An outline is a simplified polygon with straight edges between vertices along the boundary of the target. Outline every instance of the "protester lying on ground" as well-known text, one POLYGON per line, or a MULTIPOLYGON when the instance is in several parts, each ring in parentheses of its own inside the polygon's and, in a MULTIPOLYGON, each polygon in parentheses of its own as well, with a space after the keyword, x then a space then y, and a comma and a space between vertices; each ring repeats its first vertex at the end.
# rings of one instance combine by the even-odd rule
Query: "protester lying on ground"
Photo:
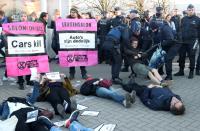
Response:
POLYGON ((90 95, 92 95, 103 98, 111 99, 118 103, 122 104, 124 107, 128 108, 132 105, 130 104, 135 102, 135 96, 134 94, 130 94, 128 93, 124 96, 116 92, 112 89, 112 82, 110 80, 94 78, 90 78, 85 82, 84 82, 80 89, 80 93, 87 96, 90 95))
POLYGON ((135 74, 136 73, 138 75, 148 76, 151 80, 157 84, 161 85, 162 86, 169 86, 169 84, 171 84, 166 81, 164 81, 158 72, 157 69, 152 68, 148 66, 144 65, 142 59, 146 57, 147 54, 141 53, 138 48, 138 39, 134 37, 132 38, 131 39, 131 43, 129 45, 125 46, 124 45, 124 50, 125 54, 128 58, 127 59, 129 60, 129 64, 130 64, 135 74))
POLYGON ((130 92, 136 91, 137 96, 138 96, 144 105, 153 110, 159 110, 170 111, 172 114, 176 115, 180 115, 184 114, 185 110, 185 106, 184 106, 182 101, 180 97, 172 92, 169 88, 161 88, 163 87, 159 85, 155 85, 151 84, 147 86, 143 85, 139 85, 136 83, 130 83, 126 84, 122 84, 123 89, 129 92, 130 92))
POLYGON ((51 104, 54 109, 55 113, 56 114, 60 115, 63 119, 67 118, 67 114, 65 113, 70 113, 74 110, 76 109, 77 104, 75 100, 70 100, 70 94, 75 94, 78 92, 74 89, 73 89, 71 84, 68 78, 66 77, 64 78, 64 82, 54 81, 47 78, 46 75, 43 75, 39 84, 39 81, 40 75, 36 77, 35 78, 34 83, 34 87, 33 92, 29 98, 28 99, 29 102, 33 104, 36 100, 39 101, 47 101, 51 104), (72 91, 71 92, 71 93, 68 92, 72 91))
POLYGON ((15 125, 11 125, 13 124, 9 125, 14 127, 11 128, 16 131, 56 131, 61 131, 59 128, 54 125, 49 125, 45 124, 45 119, 49 119, 44 116, 42 116, 37 107, 35 107, 31 105, 27 102, 25 98, 13 97, 9 97, 8 99, 1 104, 0 105, 0 115, 3 121, 0 121, 0 125, 1 123, 4 124, 0 126, 0 130, 3 131, 5 131, 9 122, 13 121, 8 119, 14 119, 11 117, 15 116, 16 119, 15 125))

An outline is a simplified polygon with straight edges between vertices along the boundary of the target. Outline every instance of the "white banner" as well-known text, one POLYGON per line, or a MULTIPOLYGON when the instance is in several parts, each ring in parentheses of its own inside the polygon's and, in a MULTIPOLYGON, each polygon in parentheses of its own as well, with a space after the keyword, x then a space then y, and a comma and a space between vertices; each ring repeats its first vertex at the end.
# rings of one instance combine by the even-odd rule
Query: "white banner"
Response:
POLYGON ((44 37, 40 36, 39 37, 33 36, 9 36, 7 37, 8 43, 8 53, 9 55, 14 54, 32 54, 45 53, 44 42, 44 37))
POLYGON ((59 33, 59 37, 60 49, 74 49, 78 48, 87 49, 95 49, 95 33, 59 33))

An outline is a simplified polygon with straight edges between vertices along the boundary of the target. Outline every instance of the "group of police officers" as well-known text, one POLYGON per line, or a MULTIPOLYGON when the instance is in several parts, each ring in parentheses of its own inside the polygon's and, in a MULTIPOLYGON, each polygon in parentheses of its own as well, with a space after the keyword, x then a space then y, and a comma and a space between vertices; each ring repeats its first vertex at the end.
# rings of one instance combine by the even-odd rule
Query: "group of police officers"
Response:
MULTIPOLYGON (((128 72, 129 68, 128 62, 128 58, 124 57, 123 46, 126 46, 126 44, 130 43, 130 39, 133 37, 138 39, 141 52, 149 51, 148 54, 148 58, 150 58, 155 50, 151 47, 154 45, 161 45, 163 50, 166 51, 165 62, 166 76, 165 80, 172 80, 172 62, 175 56, 179 53, 179 60, 178 58, 179 66, 179 71, 173 75, 176 76, 184 76, 184 70, 186 57, 188 57, 190 61, 190 71, 188 77, 190 79, 194 78, 195 62, 195 57, 198 46, 198 40, 200 37, 200 19, 195 13, 195 7, 191 4, 188 6, 186 11, 183 11, 183 18, 177 13, 177 9, 174 9, 174 13, 172 17, 171 14, 166 14, 165 18, 163 12, 163 7, 156 7, 156 13, 151 18, 149 15, 149 11, 145 11, 141 14, 136 10, 131 10, 127 18, 123 18, 120 8, 115 8, 115 18, 108 18, 104 15, 102 19, 98 21, 98 37, 100 41, 99 46, 99 57, 100 63, 105 60, 107 63, 111 64, 111 69, 112 79, 113 83, 118 83, 123 81, 119 76, 120 71, 128 72), (122 63, 124 59, 124 68, 121 69, 122 63)), ((200 56, 198 56, 196 66, 196 75, 200 75, 200 56)), ((162 67, 158 69, 161 75, 164 74, 162 67)))

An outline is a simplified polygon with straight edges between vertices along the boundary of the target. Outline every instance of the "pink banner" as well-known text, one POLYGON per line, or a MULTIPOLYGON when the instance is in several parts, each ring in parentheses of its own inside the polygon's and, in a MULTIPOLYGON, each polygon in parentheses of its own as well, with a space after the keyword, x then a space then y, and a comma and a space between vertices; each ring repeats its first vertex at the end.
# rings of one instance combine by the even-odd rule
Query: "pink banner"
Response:
POLYGON ((3 26, 3 31, 7 34, 27 34, 34 35, 45 34, 44 27, 43 23, 31 22, 16 22, 12 23, 9 23, 1 25, 3 26))
POLYGON ((60 66, 63 67, 82 66, 92 66, 98 64, 98 58, 97 51, 59 51, 59 58, 60 66))
POLYGON ((47 55, 44 55, 40 56, 27 56, 11 57, 6 57, 6 67, 8 76, 22 76, 31 74, 29 67, 30 68, 36 67, 39 73, 42 73, 49 72, 49 66, 48 57, 47 55))
POLYGON ((95 19, 57 19, 56 22, 56 31, 97 31, 97 23, 95 19))

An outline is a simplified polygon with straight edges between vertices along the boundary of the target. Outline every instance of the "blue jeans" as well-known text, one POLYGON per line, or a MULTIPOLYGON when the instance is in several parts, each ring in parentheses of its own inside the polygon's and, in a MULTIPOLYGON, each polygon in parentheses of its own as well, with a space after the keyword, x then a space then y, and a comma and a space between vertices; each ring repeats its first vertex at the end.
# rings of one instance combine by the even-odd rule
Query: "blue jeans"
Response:
POLYGON ((95 131, 93 129, 89 128, 87 128, 82 125, 78 122, 77 121, 73 121, 70 125, 69 130, 72 131, 95 131))
POLYGON ((63 131, 59 128, 54 126, 50 128, 50 131, 63 131))
POLYGON ((165 51, 161 49, 157 49, 153 54, 149 62, 149 65, 148 66, 152 68, 158 69, 161 65, 163 65, 165 61, 165 57, 166 53, 165 51))
POLYGON ((112 99, 117 102, 121 104, 122 104, 125 98, 123 98, 125 97, 117 93, 111 88, 97 87, 96 91, 96 95, 99 97, 110 99, 112 99))
POLYGON ((30 97, 27 98, 27 102, 31 104, 34 104, 37 100, 38 96, 40 95, 39 90, 40 92, 40 86, 39 82, 34 81, 34 86, 33 91, 30 97))
POLYGON ((0 115, 2 116, 2 120, 4 120, 8 118, 9 114, 9 108, 7 102, 3 102, 0 106, 0 115))

